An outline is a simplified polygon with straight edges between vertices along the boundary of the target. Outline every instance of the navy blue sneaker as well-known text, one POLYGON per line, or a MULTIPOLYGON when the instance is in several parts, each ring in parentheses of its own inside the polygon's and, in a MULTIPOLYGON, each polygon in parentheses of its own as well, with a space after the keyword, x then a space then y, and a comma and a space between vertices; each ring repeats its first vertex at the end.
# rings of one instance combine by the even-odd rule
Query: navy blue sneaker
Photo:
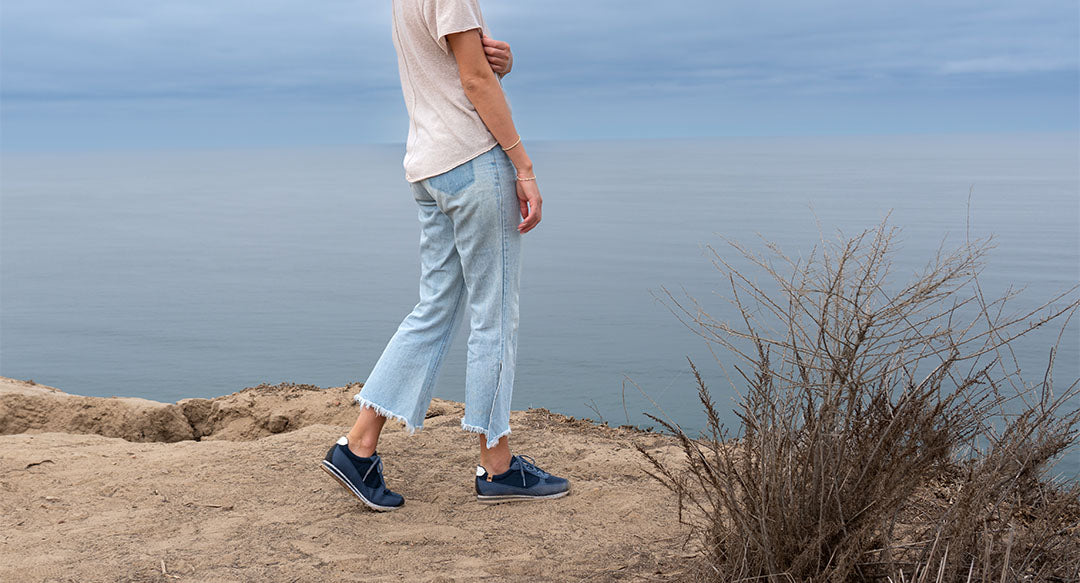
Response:
POLYGON ((570 485, 567 479, 554 476, 537 467, 532 457, 521 455, 514 455, 508 470, 500 475, 489 475, 483 466, 477 466, 476 484, 477 500, 483 503, 494 503, 525 500, 550 499, 559 498, 569 493, 570 485))
POLYGON ((386 487, 383 477, 381 458, 375 453, 369 457, 359 457, 349 450, 347 436, 342 436, 328 452, 320 466, 344 487, 372 509, 378 511, 392 511, 404 505, 404 498, 386 487))

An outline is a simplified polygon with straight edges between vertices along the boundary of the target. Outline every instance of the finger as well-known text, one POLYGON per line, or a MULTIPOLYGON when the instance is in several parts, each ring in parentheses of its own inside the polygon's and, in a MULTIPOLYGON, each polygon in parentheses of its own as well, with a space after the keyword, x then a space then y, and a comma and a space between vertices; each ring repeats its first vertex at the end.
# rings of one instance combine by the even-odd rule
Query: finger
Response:
POLYGON ((535 227, 540 222, 540 204, 533 202, 535 203, 530 205, 529 214, 519 226, 519 230, 523 233, 527 232, 535 227))
POLYGON ((523 189, 523 185, 520 181, 516 181, 516 192, 519 202, 520 212, 522 219, 526 218, 528 213, 528 196, 523 189))
POLYGON ((529 206, 527 201, 521 201, 522 215, 523 220, 519 223, 518 228, 519 232, 524 233, 531 228, 531 218, 533 211, 529 206))
POLYGON ((536 226, 539 221, 535 211, 531 211, 529 216, 519 225, 519 232, 523 234, 529 232, 536 226))

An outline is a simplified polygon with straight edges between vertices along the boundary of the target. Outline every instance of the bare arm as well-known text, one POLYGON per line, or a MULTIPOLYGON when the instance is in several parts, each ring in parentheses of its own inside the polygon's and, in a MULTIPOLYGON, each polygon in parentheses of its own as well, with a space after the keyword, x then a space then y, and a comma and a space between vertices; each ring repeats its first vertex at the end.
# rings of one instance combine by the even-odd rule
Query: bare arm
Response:
MULTIPOLYGON (((508 147, 514 144, 519 137, 516 130, 500 84, 495 74, 487 60, 479 29, 446 35, 447 40, 458 64, 459 75, 464 91, 485 124, 502 147, 508 147)), ((522 143, 507 152, 521 176, 531 176, 532 164, 522 143)))
POLYGON ((447 40, 458 64, 459 76, 466 95, 491 133, 503 148, 511 147, 507 154, 518 172, 517 191, 523 220, 518 227, 521 233, 529 232, 540 221, 542 200, 535 180, 519 180, 534 176, 533 166, 523 144, 518 142, 520 137, 515 127, 499 81, 488 60, 479 28, 447 35, 447 40))

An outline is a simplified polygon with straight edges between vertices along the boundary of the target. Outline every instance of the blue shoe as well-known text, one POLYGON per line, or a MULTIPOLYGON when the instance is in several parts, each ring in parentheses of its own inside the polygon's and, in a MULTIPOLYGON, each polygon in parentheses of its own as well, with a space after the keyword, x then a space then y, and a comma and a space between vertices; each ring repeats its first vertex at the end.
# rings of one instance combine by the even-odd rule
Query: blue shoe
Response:
POLYGON ((374 453, 369 457, 360 457, 349 451, 347 436, 342 436, 328 452, 321 464, 322 468, 348 490, 374 511, 392 511, 404 505, 404 498, 386 487, 383 477, 381 457, 374 453))
POLYGON ((476 485, 477 498, 479 502, 488 503, 559 498, 569 493, 570 485, 567 479, 554 476, 538 468, 532 457, 515 455, 512 459, 508 470, 500 475, 489 475, 483 466, 477 466, 476 485))

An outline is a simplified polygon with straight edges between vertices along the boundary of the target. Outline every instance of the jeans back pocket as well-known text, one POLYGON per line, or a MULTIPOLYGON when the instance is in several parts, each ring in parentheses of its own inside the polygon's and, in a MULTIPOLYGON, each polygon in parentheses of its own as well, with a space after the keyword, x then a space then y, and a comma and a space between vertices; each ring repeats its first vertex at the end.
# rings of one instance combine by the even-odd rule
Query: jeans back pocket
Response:
POLYGON ((425 179, 426 185, 430 188, 447 195, 454 195, 459 193, 474 183, 475 179, 475 175, 473 165, 473 160, 469 160, 450 170, 441 174, 425 179))

